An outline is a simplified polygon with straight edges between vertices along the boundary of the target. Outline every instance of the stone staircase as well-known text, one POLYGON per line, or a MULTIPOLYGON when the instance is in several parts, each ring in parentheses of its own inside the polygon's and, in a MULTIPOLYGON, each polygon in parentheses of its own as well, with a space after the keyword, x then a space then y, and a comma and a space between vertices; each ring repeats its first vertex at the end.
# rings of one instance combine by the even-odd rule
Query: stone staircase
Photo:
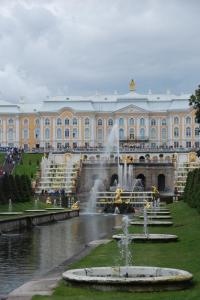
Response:
POLYGON ((187 178, 188 172, 193 170, 197 168, 200 168, 200 163, 198 162, 193 162, 187 163, 189 162, 185 162, 183 163, 179 163, 177 167, 177 169, 175 175, 175 188, 177 188, 178 193, 181 195, 184 191, 185 186, 187 178))
POLYGON ((37 183, 36 193, 41 194, 42 192, 46 192, 50 194, 57 192, 63 191, 66 193, 72 193, 76 192, 77 180, 79 175, 80 167, 81 162, 79 154, 73 156, 64 154, 49 154, 48 158, 43 157, 41 164, 41 177, 38 184, 37 183))

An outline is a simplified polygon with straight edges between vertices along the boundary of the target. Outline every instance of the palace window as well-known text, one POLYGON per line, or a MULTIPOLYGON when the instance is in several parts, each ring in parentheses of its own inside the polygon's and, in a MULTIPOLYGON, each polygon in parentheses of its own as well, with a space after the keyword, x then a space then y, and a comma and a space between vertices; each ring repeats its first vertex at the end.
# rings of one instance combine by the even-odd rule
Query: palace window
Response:
POLYGON ((179 129, 180 128, 176 127, 174 129, 174 137, 179 137, 179 129))
POLYGON ((40 136, 40 130, 41 129, 37 128, 35 130, 35 137, 37 140, 40 136))
POLYGON ((161 124, 164 126, 167 124, 166 119, 162 119, 161 124))
POLYGON ((35 125, 38 126, 40 125, 40 120, 38 119, 35 120, 35 125))
POLYGON ((162 140, 166 140, 167 136, 167 133, 166 128, 162 128, 161 135, 162 140))
POLYGON ((73 128, 73 138, 77 138, 78 136, 78 132, 77 128, 73 128))
POLYGON ((151 128, 150 134, 151 138, 152 139, 156 139, 156 129, 155 128, 151 128))
POLYGON ((195 130, 195 135, 196 137, 200 135, 199 134, 200 128, 196 127, 195 130))
POLYGON ((199 141, 196 141, 195 144, 195 148, 199 148, 200 144, 199 141))
POLYGON ((24 126, 27 126, 29 122, 28 123, 28 119, 24 119, 23 124, 24 122, 24 126))
POLYGON ((174 117, 174 124, 179 124, 179 118, 178 117, 174 117))
POLYGON ((62 121, 61 118, 58 118, 57 120, 57 124, 58 126, 62 125, 62 121))
POLYGON ((51 129, 47 128, 45 130, 45 139, 50 139, 50 130, 51 129))
POLYGON ((192 128, 188 127, 186 129, 186 137, 191 137, 191 129, 192 128))
POLYGON ((102 126, 103 124, 103 123, 102 119, 98 119, 98 126, 102 126))
POLYGON ((140 121, 140 125, 143 126, 145 125, 145 121, 144 118, 141 118, 140 121))
POLYGON ((153 119, 151 121, 151 126, 155 126, 156 125, 156 121, 157 120, 153 119))
POLYGON ((65 124, 67 127, 70 123, 70 121, 67 117, 65 120, 65 124))
POLYGON ((174 143, 174 148, 179 148, 179 143, 180 142, 176 141, 174 143))
POLYGON ((73 125, 77 126, 78 125, 78 121, 77 118, 73 118, 73 125))
POLYGON ((47 117, 45 120, 45 125, 48 126, 50 125, 50 121, 47 117))
POLYGON ((119 131, 119 139, 122 140, 124 139, 124 129, 120 128, 119 131))
POLYGON ((64 132, 65 134, 65 138, 69 138, 70 134, 70 132, 68 128, 64 130, 66 131, 64 132))
POLYGON ((97 133, 98 139, 98 141, 102 141, 103 139, 103 130, 102 129, 98 129, 97 133))
POLYGON ((186 148, 191 148, 191 141, 186 141, 186 148))
POLYGON ((23 137, 24 139, 28 139, 29 133, 27 128, 26 128, 24 129, 23 130, 23 137))
POLYGON ((8 131, 8 140, 13 140, 14 138, 14 132, 12 128, 9 128, 8 131))
POLYGON ((63 129, 59 128, 57 130, 57 139, 62 139, 62 130, 63 129))
POLYGON ((186 124, 191 124, 191 117, 187 116, 189 117, 186 117, 186 124))
POLYGON ((8 121, 9 126, 10 125, 13 125, 14 123, 14 121, 11 117, 8 121))
POLYGON ((129 131, 129 137, 130 139, 134 139, 134 128, 130 128, 129 131))
POLYGON ((113 119, 109 119, 108 121, 108 125, 111 126, 113 126, 113 119))
POLYGON ((124 126, 124 120, 125 119, 121 118, 119 120, 119 126, 124 126))
POLYGON ((134 118, 130 118, 129 121, 129 126, 135 125, 134 124, 134 118))
POLYGON ((199 123, 198 120, 198 118, 195 118, 195 123, 199 123))
POLYGON ((90 122, 89 118, 86 118, 85 121, 85 125, 89 125, 90 123, 90 122))
POLYGON ((85 139, 89 139, 89 128, 85 128, 85 139))
POLYGON ((140 138, 143 139, 145 138, 145 130, 146 129, 142 128, 140 130, 140 138))

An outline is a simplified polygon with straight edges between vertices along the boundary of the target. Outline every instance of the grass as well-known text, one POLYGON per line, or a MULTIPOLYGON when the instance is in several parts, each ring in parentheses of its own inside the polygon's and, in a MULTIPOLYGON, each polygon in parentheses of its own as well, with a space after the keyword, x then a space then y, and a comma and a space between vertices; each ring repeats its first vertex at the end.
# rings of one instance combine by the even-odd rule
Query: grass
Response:
POLYGON ((22 160, 23 164, 20 163, 16 165, 16 166, 13 172, 14 175, 27 175, 30 177, 35 178, 36 174, 37 171, 39 167, 38 162, 38 160, 40 164, 43 154, 37 153, 30 154, 28 153, 24 153, 22 156, 22 160))
MULTIPOLYGON (((159 299, 166 300, 200 300, 200 217, 196 210, 189 208, 186 203, 180 202, 170 205, 169 206, 173 215, 174 226, 168 227, 150 228, 150 233, 166 233, 178 235, 180 241, 171 243, 137 243, 131 244, 131 249, 133 256, 133 265, 139 265, 168 267, 184 269, 194 274, 194 285, 192 288, 181 291, 170 291, 149 293, 111 292, 106 292, 68 286, 62 280, 55 290, 52 296, 33 296, 33 300, 70 300, 74 299, 79 300, 101 300, 121 299, 132 300, 155 300, 159 299)), ((106 245, 102 245, 95 249, 86 257, 70 266, 70 268, 80 268, 84 267, 117 265, 120 259, 117 242, 113 241, 106 245)), ((141 227, 135 227, 130 227, 130 232, 141 232, 141 227)))
POLYGON ((5 153, 0 153, 0 167, 2 167, 4 163, 5 159, 5 153))

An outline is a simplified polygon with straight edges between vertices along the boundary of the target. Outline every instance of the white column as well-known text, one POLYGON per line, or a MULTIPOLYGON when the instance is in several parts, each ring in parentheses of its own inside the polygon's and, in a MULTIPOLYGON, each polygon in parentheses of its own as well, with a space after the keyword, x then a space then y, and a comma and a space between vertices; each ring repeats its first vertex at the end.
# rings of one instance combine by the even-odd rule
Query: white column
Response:
POLYGON ((167 121, 168 131, 168 146, 174 145, 172 143, 172 131, 173 125, 172 127, 173 123, 173 119, 172 116, 169 116, 167 121))
POLYGON ((53 117, 52 122, 53 126, 51 126, 52 130, 52 143, 54 148, 58 147, 57 146, 56 139, 56 119, 57 118, 53 117))
POLYGON ((82 146, 83 144, 82 128, 82 119, 83 118, 79 117, 78 122, 78 133, 79 139, 78 137, 79 143, 78 141, 78 146, 82 146))
POLYGON ((91 120, 90 131, 91 129, 90 140, 90 145, 93 146, 94 146, 95 134, 94 136, 95 127, 95 123, 94 116, 93 116, 89 119, 91 120))
MULTIPOLYGON (((185 123, 185 119, 183 116, 182 119, 180 117, 180 125, 182 132, 182 146, 185 147, 186 145, 186 134, 185 136, 186 132, 185 130, 186 128, 185 123)), ((179 142, 180 144, 180 141, 179 142)))

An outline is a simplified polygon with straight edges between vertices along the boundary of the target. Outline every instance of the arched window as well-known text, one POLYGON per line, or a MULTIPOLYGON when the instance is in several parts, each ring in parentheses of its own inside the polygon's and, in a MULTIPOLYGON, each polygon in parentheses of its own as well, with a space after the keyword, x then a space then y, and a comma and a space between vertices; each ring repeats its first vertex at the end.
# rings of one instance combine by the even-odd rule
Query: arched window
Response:
POLYGON ((72 135, 73 133, 73 138, 77 138, 78 136, 78 132, 77 128, 73 128, 73 132, 72 135))
MULTIPOLYGON (((89 139, 89 128, 85 128, 85 139, 89 139)), ((88 118, 88 120, 89 120, 89 119, 88 118)))
POLYGON ((70 121, 67 117, 65 120, 65 124, 66 126, 70 125, 70 121))
POLYGON ((192 128, 188 127, 186 129, 186 137, 191 137, 191 129, 192 128))
POLYGON ((57 121, 57 125, 60 125, 58 126, 62 125, 62 121, 61 118, 58 118, 57 121))
POLYGON ((121 118, 119 120, 119 126, 124 126, 124 120, 125 119, 121 118))
POLYGON ((89 118, 86 118, 85 121, 85 125, 89 125, 90 123, 90 122, 89 118))
POLYGON ((46 126, 50 125, 50 121, 47 117, 45 120, 45 124, 46 126))
POLYGON ((24 122, 24 126, 27 126, 29 122, 28 123, 28 119, 24 119, 23 124, 24 122))
POLYGON ((11 117, 8 121, 9 126, 10 125, 13 125, 14 123, 14 121, 11 117))
POLYGON ((195 136, 199 136, 199 132, 200 130, 197 126, 195 129, 195 136))
POLYGON ((129 137, 130 139, 134 139, 134 128, 130 128, 129 131, 129 137))
POLYGON ((146 129, 142 128, 140 130, 140 138, 143 139, 144 139, 145 135, 145 130, 146 129))
POLYGON ((45 139, 50 139, 50 130, 51 129, 47 128, 45 130, 45 139))
POLYGON ((103 123, 102 119, 98 119, 98 126, 102 126, 103 124, 103 123))
POLYGON ((24 129, 23 130, 23 137, 24 139, 28 139, 29 133, 27 128, 26 128, 24 129))
POLYGON ((199 123, 198 120, 197 116, 195 119, 195 123, 199 123))
POLYGON ((120 128, 119 131, 119 138, 120 140, 124 139, 124 129, 120 128))
POLYGON ((77 118, 73 118, 73 125, 76 125, 74 126, 78 125, 78 121, 77 118))
POLYGON ((66 129, 65 130, 65 138, 69 138, 70 134, 70 132, 68 128, 66 129))
POLYGON ((57 139, 62 139, 62 130, 63 129, 59 128, 57 130, 57 139))
POLYGON ((113 119, 109 119, 108 121, 108 125, 111 126, 113 126, 113 119))
POLYGON ((180 128, 176 127, 174 129, 174 137, 179 137, 179 129, 180 128))
POLYGON ((156 125, 156 121, 157 120, 153 119, 151 121, 151 126, 155 126, 156 125))
POLYGON ((35 125, 38 126, 40 125, 40 120, 38 119, 35 120, 35 125))
POLYGON ((166 128, 162 128, 161 134, 161 138, 162 140, 166 140, 167 138, 167 133, 166 128))
POLYGON ((40 138, 40 130, 41 129, 37 128, 35 130, 35 137, 36 139, 40 138))
POLYGON ((129 121, 129 126, 135 125, 134 124, 134 118, 130 118, 129 121))
POLYGON ((143 126, 145 125, 145 121, 144 118, 141 118, 140 121, 140 125, 143 126))
POLYGON ((176 115, 176 117, 174 117, 174 124, 179 124, 179 119, 176 115))
POLYGON ((8 140, 13 140, 14 138, 14 132, 12 128, 9 128, 8 131, 8 140))
POLYGON ((191 117, 187 116, 186 119, 186 124, 191 124, 191 117))
POLYGON ((156 139, 156 129, 155 128, 151 128, 150 134, 151 138, 152 139, 156 139))
POLYGON ((167 124, 166 119, 162 119, 161 125, 162 124, 164 126, 167 124))

